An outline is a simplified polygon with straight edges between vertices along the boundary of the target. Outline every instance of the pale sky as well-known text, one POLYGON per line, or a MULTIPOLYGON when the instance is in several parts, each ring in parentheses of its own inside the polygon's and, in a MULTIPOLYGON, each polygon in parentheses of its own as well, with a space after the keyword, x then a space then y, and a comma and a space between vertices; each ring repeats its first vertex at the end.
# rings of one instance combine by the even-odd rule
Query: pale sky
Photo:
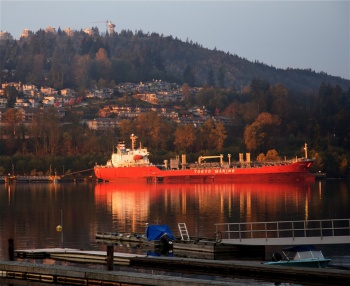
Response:
POLYGON ((119 1, 115 0, 103 1, 57 1, 45 0, 47 1, 19 0, 6 1, 0 0, 0 29, 11 33, 14 38, 18 39, 23 29, 28 29, 34 32, 51 26, 55 28, 79 30, 97 26, 101 32, 105 32, 106 26, 103 22, 108 20, 116 25, 115 31, 119 32, 124 29, 134 31, 141 30, 145 33, 150 32, 176 37, 184 41, 189 40, 196 42, 206 48, 229 52, 252 61, 256 60, 278 68, 292 68, 311 69, 317 72, 323 71, 330 75, 339 76, 350 80, 350 1, 331 0, 277 1, 240 1, 232 0, 220 1, 216 0, 208 1, 199 0, 195 1, 151 1, 147 0, 135 1, 119 1))

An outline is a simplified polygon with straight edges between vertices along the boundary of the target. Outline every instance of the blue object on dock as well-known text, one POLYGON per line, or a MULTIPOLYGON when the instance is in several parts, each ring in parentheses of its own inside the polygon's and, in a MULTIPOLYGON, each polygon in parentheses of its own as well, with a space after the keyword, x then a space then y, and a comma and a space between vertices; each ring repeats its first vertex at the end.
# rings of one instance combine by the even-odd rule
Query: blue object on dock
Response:
POLYGON ((165 233, 171 240, 175 240, 175 238, 170 229, 167 225, 148 225, 148 226, 146 230, 146 236, 149 241, 156 240, 160 240, 160 239, 165 233))

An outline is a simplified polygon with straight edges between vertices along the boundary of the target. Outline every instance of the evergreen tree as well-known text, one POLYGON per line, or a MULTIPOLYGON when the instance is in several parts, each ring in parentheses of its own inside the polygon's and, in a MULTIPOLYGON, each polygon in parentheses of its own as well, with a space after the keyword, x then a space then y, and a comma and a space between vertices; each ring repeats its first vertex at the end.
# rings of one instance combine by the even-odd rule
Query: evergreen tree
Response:
POLYGON ((187 83, 190 87, 194 87, 196 82, 194 69, 190 66, 187 66, 183 73, 184 83, 187 83))
POLYGON ((218 75, 217 79, 219 87, 221 88, 225 88, 225 71, 223 66, 221 66, 218 71, 218 75))
POLYGON ((214 72, 212 68, 210 67, 209 71, 208 72, 208 76, 207 83, 210 87, 214 87, 215 85, 214 72))

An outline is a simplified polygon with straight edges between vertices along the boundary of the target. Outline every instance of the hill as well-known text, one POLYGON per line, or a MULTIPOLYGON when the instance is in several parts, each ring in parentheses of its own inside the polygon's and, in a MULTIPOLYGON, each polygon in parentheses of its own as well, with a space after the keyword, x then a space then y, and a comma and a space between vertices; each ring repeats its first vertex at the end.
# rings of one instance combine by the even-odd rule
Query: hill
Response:
POLYGON ((1 81, 20 81, 41 86, 52 86, 58 88, 70 87, 80 89, 90 87, 98 83, 111 86, 116 83, 148 81, 154 79, 160 79, 180 83, 187 83, 191 86, 201 86, 206 85, 222 87, 230 87, 240 91, 244 86, 249 86, 253 79, 259 79, 273 85, 277 83, 281 83, 290 90, 307 92, 318 90, 322 82, 340 86, 344 90, 350 89, 350 81, 323 73, 317 73, 311 70, 289 69, 279 69, 260 62, 251 62, 243 58, 222 51, 205 49, 200 44, 189 41, 184 42, 170 36, 165 37, 156 33, 146 34, 141 31, 132 32, 126 30, 110 35, 102 35, 92 29, 90 34, 83 31, 75 31, 71 33, 67 33, 58 29, 57 33, 40 30, 16 41, 6 41, 1 43, 1 58, 0 67, 2 71, 10 71, 2 76, 1 81))

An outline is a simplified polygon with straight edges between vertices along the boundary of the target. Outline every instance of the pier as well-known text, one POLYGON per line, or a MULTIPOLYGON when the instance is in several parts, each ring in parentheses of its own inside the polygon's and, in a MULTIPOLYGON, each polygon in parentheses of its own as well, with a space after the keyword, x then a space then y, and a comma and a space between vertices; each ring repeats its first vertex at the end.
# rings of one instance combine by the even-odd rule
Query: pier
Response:
MULTIPOLYGON (((237 278, 247 278, 278 283, 295 282, 322 285, 350 285, 350 271, 331 268, 322 268, 290 267, 265 265, 258 261, 246 261, 238 260, 220 261, 170 257, 151 257, 144 255, 132 255, 126 256, 121 254, 134 271, 111 271, 89 268, 82 268, 74 266, 65 266, 23 262, 19 261, 0 261, 0 282, 11 284, 20 280, 27 283, 41 282, 65 285, 159 285, 189 285, 193 286, 216 285, 233 285, 229 282, 206 280, 194 276, 198 275, 215 276, 237 278), (190 274, 193 278, 186 278, 181 275, 174 275, 174 273, 190 274), (147 274, 146 269, 152 270, 152 274, 147 274)), ((81 260, 84 255, 88 257, 92 255, 99 256, 100 261, 106 263, 107 252, 94 253, 75 250, 68 250, 66 259, 63 255, 64 250, 61 250, 61 259, 66 260, 72 253, 79 254, 81 260)), ((48 254, 57 254, 58 250, 52 251, 48 249, 39 251, 48 254)), ((119 259, 114 259, 114 265, 120 265, 119 259)), ((114 257, 118 257, 120 253, 115 253, 114 257)))
POLYGON ((194 286, 215 285, 230 285, 230 282, 215 281, 196 278, 197 275, 215 276, 246 279, 246 278, 277 283, 302 283, 322 285, 350 285, 350 271, 333 267, 321 268, 269 265, 263 264, 264 258, 255 256, 243 261, 244 254, 264 254, 267 246, 274 246, 304 244, 319 244, 350 243, 350 219, 337 219, 335 220, 291 221, 215 224, 216 234, 213 240, 207 241, 203 239, 199 240, 189 235, 185 223, 179 224, 181 238, 174 242, 174 252, 182 250, 186 255, 185 257, 167 256, 162 257, 136 254, 131 254, 114 252, 111 242, 107 246, 107 251, 86 251, 73 249, 55 248, 47 249, 15 250, 17 261, 0 262, 0 282, 4 281, 11 284, 13 280, 22 280, 57 284, 68 285, 166 285, 190 285, 194 286), (94 267, 82 268, 70 266, 49 265, 37 263, 33 264, 24 261, 32 259, 48 259, 46 258, 73 263, 80 263, 92 265, 107 265, 107 270, 94 269, 94 267), (223 259, 215 257, 220 247, 226 252, 239 254, 234 257, 223 259), (215 258, 198 259, 198 253, 213 254, 215 258), (115 267, 126 267, 132 271, 114 271, 115 267), (190 275, 195 278, 183 278, 184 274, 190 275), (146 269, 152 270, 152 275, 147 274, 146 269), (113 255, 107 255, 112 251, 113 255))
MULTIPOLYGON (((185 223, 178 223, 180 235, 173 242, 173 255, 178 257, 217 260, 242 259, 253 259, 270 260, 272 252, 279 251, 284 247, 298 245, 350 244, 350 219, 330 219, 326 220, 290 221, 255 222, 247 223, 219 223, 215 224, 216 233, 212 238, 198 237, 190 236, 185 223)), ((98 242, 108 244, 128 242, 129 243, 135 243, 144 246, 147 240, 142 239, 142 234, 137 235, 132 234, 97 233, 96 238, 98 242)))
POLYGON ((64 183, 77 182, 81 182, 96 181, 96 179, 91 177, 73 177, 68 175, 66 176, 0 176, 0 183, 5 184, 27 183, 64 183))
POLYGON ((219 223, 215 224, 216 233, 219 234, 222 243, 241 245, 249 245, 253 246, 264 245, 292 245, 315 244, 345 244, 350 243, 350 219, 328 219, 324 220, 287 221, 256 222, 244 223, 219 223))

